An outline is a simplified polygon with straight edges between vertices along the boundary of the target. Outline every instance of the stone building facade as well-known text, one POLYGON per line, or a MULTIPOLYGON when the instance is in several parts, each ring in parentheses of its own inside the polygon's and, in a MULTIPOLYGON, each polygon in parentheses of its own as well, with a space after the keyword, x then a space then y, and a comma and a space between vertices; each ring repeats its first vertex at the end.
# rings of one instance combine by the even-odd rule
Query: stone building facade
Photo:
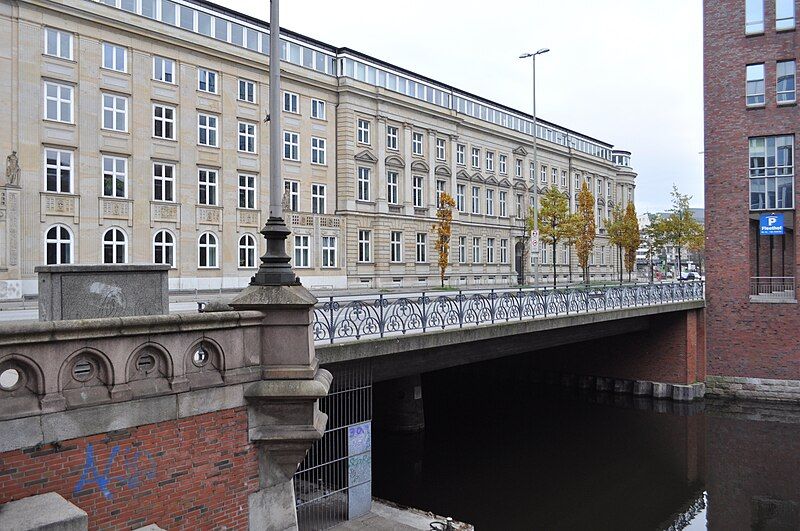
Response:
MULTIPOLYGON (((8 125, 0 131, 0 148, 7 157, 6 176, 0 194, 0 301, 36 294, 35 266, 47 263, 166 263, 172 265, 170 287, 175 290, 223 289, 244 286, 256 269, 264 241, 259 235, 268 207, 268 24, 207 2, 152 0, 4 1, 0 2, 2 97, 8 125)), ((363 54, 286 31, 283 35, 282 78, 283 171, 293 265, 306 286, 316 289, 354 287, 423 287, 439 283, 432 233, 438 193, 447 192, 457 200, 448 282, 453 285, 515 284, 522 250, 523 220, 534 193, 555 185, 574 201, 577 187, 587 181, 595 194, 600 229, 592 261, 594 277, 612 278, 614 257, 601 224, 614 204, 633 201, 636 175, 630 167, 630 153, 614 150, 612 145, 542 120, 538 120, 538 168, 532 168, 532 117, 363 54)), ((551 249, 542 249, 542 278, 549 278, 554 257, 564 281, 573 255, 564 246, 553 258, 551 249)))

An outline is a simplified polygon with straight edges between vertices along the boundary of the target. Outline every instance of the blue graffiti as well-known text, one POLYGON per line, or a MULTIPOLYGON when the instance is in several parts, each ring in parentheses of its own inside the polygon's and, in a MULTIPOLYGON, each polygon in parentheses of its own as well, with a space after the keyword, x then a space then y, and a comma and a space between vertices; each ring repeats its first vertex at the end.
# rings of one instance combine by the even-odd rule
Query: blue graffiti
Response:
POLYGON ((120 451, 119 444, 113 447, 107 462, 102 472, 98 468, 95 458, 93 444, 88 444, 86 448, 85 462, 81 476, 74 490, 75 496, 92 484, 96 484, 100 491, 107 500, 114 499, 110 487, 114 482, 118 482, 123 486, 132 489, 138 488, 143 480, 154 479, 156 475, 156 464, 149 452, 128 448, 122 451, 122 464, 124 472, 122 476, 111 477, 111 471, 115 460, 120 451))

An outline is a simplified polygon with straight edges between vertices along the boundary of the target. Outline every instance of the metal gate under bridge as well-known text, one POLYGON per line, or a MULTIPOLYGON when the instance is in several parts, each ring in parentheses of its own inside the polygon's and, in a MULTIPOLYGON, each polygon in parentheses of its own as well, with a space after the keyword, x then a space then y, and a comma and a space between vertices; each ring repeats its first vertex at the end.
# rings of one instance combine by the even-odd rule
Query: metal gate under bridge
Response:
POLYGON ((313 444, 294 476, 294 486, 299 530, 321 530, 368 513, 371 507, 371 430, 372 408, 372 375, 371 364, 364 362, 337 368, 325 367, 333 373, 333 379, 328 396, 319 401, 320 410, 328 415, 326 430, 322 439, 313 444))

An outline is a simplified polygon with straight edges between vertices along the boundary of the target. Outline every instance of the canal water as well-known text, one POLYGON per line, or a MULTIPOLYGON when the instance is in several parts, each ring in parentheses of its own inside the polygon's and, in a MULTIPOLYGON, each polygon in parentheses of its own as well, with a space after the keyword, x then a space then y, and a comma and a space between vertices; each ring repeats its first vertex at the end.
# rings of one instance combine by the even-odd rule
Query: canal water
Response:
POLYGON ((375 496, 475 524, 477 530, 614 530, 715 529, 800 530, 800 408, 770 407, 707 401, 690 405, 580 390, 534 382, 547 377, 519 378, 476 366, 422 375, 426 429, 421 434, 402 434, 376 429, 373 442, 373 487, 375 496))

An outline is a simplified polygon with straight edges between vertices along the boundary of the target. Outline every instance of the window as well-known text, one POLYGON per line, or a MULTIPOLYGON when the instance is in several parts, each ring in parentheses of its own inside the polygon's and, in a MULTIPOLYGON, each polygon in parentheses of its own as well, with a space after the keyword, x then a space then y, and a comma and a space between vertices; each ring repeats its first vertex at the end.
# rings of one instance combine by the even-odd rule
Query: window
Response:
POLYGON ((414 175, 412 178, 412 192, 413 206, 419 208, 423 207, 423 176, 414 175))
POLYGON ((479 169, 480 167, 480 161, 479 163, 480 155, 480 149, 478 148, 472 148, 472 153, 471 160, 473 168, 475 168, 479 169))
POLYGON ((480 188, 473 185, 472 190, 472 214, 480 214, 480 188))
POLYGON ((126 197, 127 183, 127 174, 128 162, 127 158, 108 156, 102 156, 103 176, 103 195, 106 197, 115 197, 122 198, 126 197))
POLYGON ((315 99, 311 99, 311 117, 317 119, 322 120, 326 120, 326 102, 321 100, 315 99))
POLYGON ((508 239, 500 239, 500 263, 504 264, 508 264, 508 239))
POLYGON ((298 268, 310 268, 310 253, 309 236, 305 235, 296 235, 294 238, 294 266, 298 268))
POLYGON ((68 123, 73 123, 73 97, 74 91, 72 86, 49 82, 44 82, 44 119, 68 123))
POLYGON ((531 181, 535 181, 535 166, 533 162, 530 162, 529 169, 529 177, 531 181))
POLYGON ((358 143, 365 144, 370 144, 370 123, 366 120, 362 119, 358 119, 357 124, 357 139, 358 143))
POLYGON ((127 49, 123 47, 107 43, 102 43, 102 54, 103 68, 121 72, 127 72, 127 49))
POLYGON ((474 263, 480 263, 480 238, 475 237, 473 238, 472 261, 474 263))
POLYGON ((337 238, 334 236, 322 236, 322 268, 333 268, 337 267, 337 238))
POLYGON ((387 126, 387 149, 396 150, 398 149, 398 128, 394 126, 387 126))
POLYGON ((435 192, 436 196, 436 204, 437 208, 441 207, 441 197, 445 192, 446 182, 443 180, 436 180, 436 188, 435 192))
POLYGON ((291 180, 284 180, 284 189, 289 201, 289 210, 295 212, 299 212, 299 182, 291 180))
POLYGON ((252 175, 239 174, 238 194, 238 207, 244 209, 255 209, 255 194, 256 190, 255 185, 256 181, 256 177, 252 175))
POLYGON ((312 213, 319 214, 326 214, 326 185, 322 184, 312 184, 312 213))
POLYGON ((440 139, 436 138, 436 159, 442 161, 446 160, 446 143, 444 139, 440 139))
POLYGON ((561 175, 561 186, 564 188, 568 187, 567 186, 567 172, 566 170, 562 170, 561 175))
POLYGON ((494 190, 490 189, 486 189, 486 215, 490 216, 494 216, 494 190))
POLYGON ((358 230, 358 262, 371 262, 371 230, 358 230))
POLYGON ((238 79, 238 100, 247 102, 251 103, 255 103, 256 99, 256 87, 253 81, 242 79, 238 79))
POLYGON ((49 149, 45 149, 44 153, 45 159, 45 191, 57 193, 72 193, 73 189, 73 152, 67 150, 49 149))
POLYGON ((499 173, 503 175, 507 174, 507 156, 503 154, 499 154, 499 173))
POLYGON ((456 149, 456 160, 457 164, 462 165, 466 164, 465 163, 465 145, 463 144, 457 144, 456 149))
POLYGON ((426 233, 416 233, 416 263, 423 263, 427 261, 426 250, 426 233))
POLYGON ((213 147, 218 147, 218 117, 216 116, 198 113, 198 144, 201 145, 213 147))
POLYGON ((198 90, 205 92, 216 94, 217 92, 217 72, 202 68, 198 68, 198 90))
POLYGON ((750 210, 778 209, 793 209, 793 155, 794 135, 783 136, 751 138, 749 144, 750 172, 750 210))
POLYGON ((242 152, 252 153, 256 153, 256 124, 245 122, 238 122, 238 150, 242 152))
POLYGON ((205 169, 202 168, 198 170, 198 204, 202 205, 217 206, 217 170, 205 169))
POLYGON ((72 233, 66 226, 60 225, 56 225, 47 230, 45 241, 45 263, 48 265, 54 265, 71 264, 73 261, 73 248, 72 233))
POLYGON ((293 93, 289 92, 283 92, 284 99, 284 105, 283 110, 286 112, 297 114, 299 113, 299 98, 298 94, 293 93))
POLYGON ((541 165, 540 172, 540 182, 542 183, 546 183, 547 181, 547 166, 545 165, 541 165))
POLYGON ((795 0, 776 0, 776 31, 792 29, 795 27, 795 0))
POLYGON ((160 201, 173 202, 175 185, 174 179, 175 171, 175 165, 160 163, 153 163, 153 201, 160 201))
POLYGON ((311 141, 312 155, 312 164, 326 165, 326 140, 322 138, 312 137, 311 141))
POLYGON ((242 235, 239 239, 238 244, 239 264, 239 268, 256 268, 256 241, 254 236, 248 233, 242 235))
POLYGON ((399 190, 398 179, 398 173, 394 171, 387 171, 387 199, 388 203, 394 205, 398 204, 398 194, 399 190))
POLYGON ((491 264, 495 262, 494 257, 495 238, 487 238, 487 263, 491 264))
POLYGON ((412 153, 415 155, 423 155, 423 134, 421 133, 414 132, 412 136, 412 153))
POLYGON ((458 242, 458 248, 457 250, 458 254, 458 262, 462 264, 466 262, 466 237, 460 235, 458 242))
POLYGON ((156 56, 153 59, 153 79, 162 82, 173 84, 175 83, 175 61, 156 56))
POLYGON ((153 137, 174 140, 175 140, 175 108, 169 106, 158 104, 153 104, 153 137))
POLYGON ((168 265, 175 268, 175 239, 172 233, 168 230, 162 229, 155 233, 153 240, 153 263, 160 265, 168 265))
POLYGON ((217 268, 217 238, 213 233, 207 232, 200 235, 198 242, 198 268, 217 268))
POLYGON ((517 194, 516 197, 516 214, 517 218, 522 218, 523 216, 523 195, 521 194, 517 194))
POLYGON ((776 98, 778 103, 788 103, 796 101, 796 65, 794 60, 789 61, 783 61, 777 62, 776 79, 777 77, 776 98))
POLYGON ((104 233, 102 241, 103 245, 103 264, 110 264, 127 263, 127 236, 120 228, 110 228, 104 233))
POLYGON ((502 190, 499 193, 499 216, 503 217, 507 217, 507 192, 502 190))
POLYGON ((763 105, 765 102, 765 91, 764 68, 764 63, 760 64, 748 65, 746 68, 746 75, 747 79, 746 86, 746 102, 747 106, 763 105))
POLYGON ((558 171, 556 168, 552 168, 551 171, 551 183, 555 185, 556 183, 557 185, 558 177, 558 171))
POLYGON ((370 201, 370 182, 371 178, 370 174, 371 172, 369 168, 363 167, 358 167, 358 179, 357 186, 358 194, 357 196, 359 201, 370 201))
POLYGON ((393 263, 398 263, 402 262, 402 232, 398 231, 390 231, 390 261, 393 263))
POLYGON ((299 159, 299 134, 294 132, 284 131, 284 159, 298 161, 299 159))
POLYGON ((456 207, 459 212, 465 212, 465 190, 466 186, 462 184, 457 184, 456 191, 456 207))
POLYGON ((127 97, 108 94, 102 94, 103 108, 103 120, 102 128, 122 132, 127 132, 127 115, 128 101, 127 97))
POLYGON ((491 172, 494 171, 494 152, 487 151, 486 154, 486 170, 491 172))
POLYGON ((44 54, 67 60, 72 60, 72 50, 73 34, 49 28, 45 28, 44 33, 45 42, 44 45, 44 54))

